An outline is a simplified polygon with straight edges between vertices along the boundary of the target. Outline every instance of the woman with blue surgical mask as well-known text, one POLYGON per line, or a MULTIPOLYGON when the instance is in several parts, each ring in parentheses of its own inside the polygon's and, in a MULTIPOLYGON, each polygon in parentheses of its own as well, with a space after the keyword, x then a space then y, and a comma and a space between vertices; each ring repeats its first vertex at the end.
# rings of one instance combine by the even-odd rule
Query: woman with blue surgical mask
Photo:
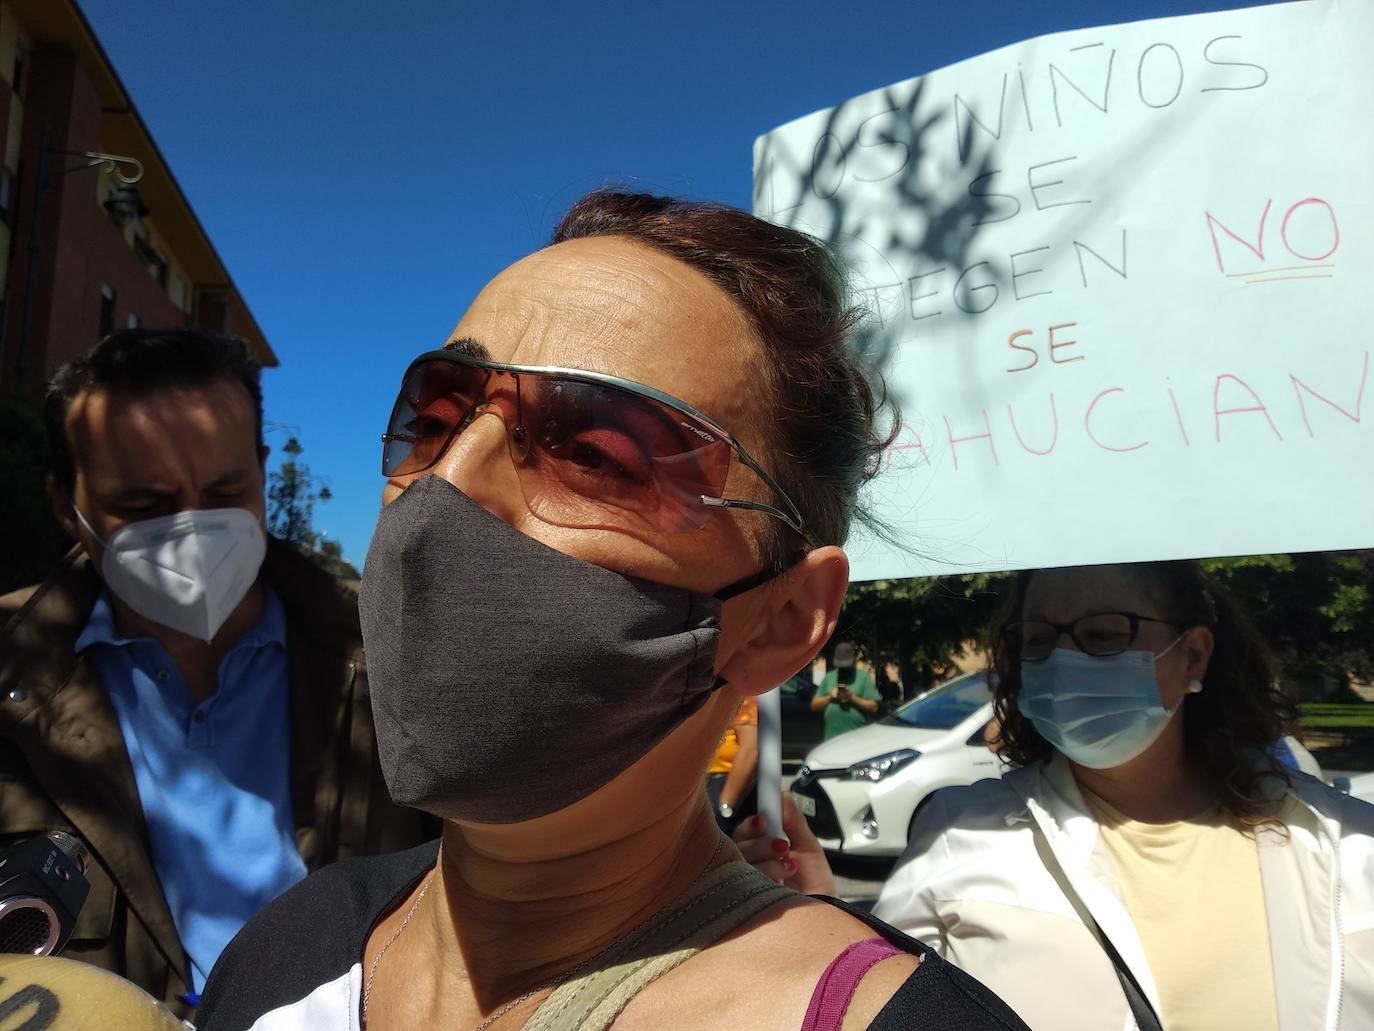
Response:
MULTIPOLYGON (((1026 571, 1017 575, 993 642, 1000 754, 1012 767, 1000 778, 940 791, 918 811, 909 846, 875 905, 874 914, 926 942, 1000 994, 1035 1031, 1217 1031, 1346 1031, 1374 1027, 1374 808, 1280 762, 1274 751, 1294 713, 1277 689, 1254 633, 1193 561, 1026 571)), ((807 872, 809 833, 792 824, 792 854, 807 872)), ((825 890, 814 873, 789 879, 804 890, 825 890)))
POLYGON ((1002 756, 1014 767, 1003 778, 941 793, 921 812, 906 856, 886 885, 875 913, 924 940, 941 942, 944 955, 988 983, 1035 1028, 1056 1031, 1165 1027, 1170 1031, 1374 1028, 1374 808, 1282 766, 1271 751, 1293 716, 1248 625, 1192 561, 1025 571, 1018 575, 993 647, 1002 756))

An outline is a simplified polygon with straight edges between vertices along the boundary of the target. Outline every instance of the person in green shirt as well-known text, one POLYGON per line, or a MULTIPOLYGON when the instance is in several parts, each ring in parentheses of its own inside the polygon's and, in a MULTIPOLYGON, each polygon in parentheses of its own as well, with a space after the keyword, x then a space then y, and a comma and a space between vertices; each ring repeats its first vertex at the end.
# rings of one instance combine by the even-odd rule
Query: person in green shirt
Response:
POLYGON ((878 712, 880 696, 872 675, 855 667, 855 649, 851 643, 842 642, 836 646, 832 662, 833 668, 825 676, 816 691, 811 702, 811 709, 824 713, 825 740, 863 726, 878 712))

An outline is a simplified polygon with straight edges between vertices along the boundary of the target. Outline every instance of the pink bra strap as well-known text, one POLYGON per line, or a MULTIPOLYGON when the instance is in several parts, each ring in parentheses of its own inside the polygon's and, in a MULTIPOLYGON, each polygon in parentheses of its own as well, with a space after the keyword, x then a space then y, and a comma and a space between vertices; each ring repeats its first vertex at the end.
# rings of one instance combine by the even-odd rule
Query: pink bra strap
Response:
POLYGON ((880 936, 850 944, 828 966, 817 983, 810 1001, 801 1031, 840 1031, 846 1014, 858 985, 867 972, 876 964, 893 956, 905 954, 903 950, 892 945, 880 936))

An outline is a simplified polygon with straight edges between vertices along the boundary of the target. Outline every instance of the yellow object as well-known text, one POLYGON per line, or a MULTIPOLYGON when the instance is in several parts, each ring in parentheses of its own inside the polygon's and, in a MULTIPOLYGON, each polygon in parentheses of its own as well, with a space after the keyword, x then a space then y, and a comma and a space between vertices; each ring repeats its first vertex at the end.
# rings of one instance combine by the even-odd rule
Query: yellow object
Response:
POLYGON ((1116 869, 1130 916, 1141 940, 1159 996, 1162 1024, 1171 1031, 1212 1031, 1219 1028, 1243 1028, 1247 1031, 1277 1031, 1278 1021, 1268 925, 1255 838, 1215 808, 1186 821, 1154 825, 1131 820, 1085 790, 1084 799, 1098 818, 1103 841, 1116 869))
POLYGON ((708 775, 729 773, 739 749, 739 745, 735 727, 742 725, 758 725, 758 713, 757 700, 753 697, 745 697, 737 709, 730 726, 725 733, 707 771, 708 775))
POLYGON ((185 1031, 189 1027, 140 988, 108 971, 73 960, 25 955, 0 955, 0 1031, 135 1031, 185 1031))

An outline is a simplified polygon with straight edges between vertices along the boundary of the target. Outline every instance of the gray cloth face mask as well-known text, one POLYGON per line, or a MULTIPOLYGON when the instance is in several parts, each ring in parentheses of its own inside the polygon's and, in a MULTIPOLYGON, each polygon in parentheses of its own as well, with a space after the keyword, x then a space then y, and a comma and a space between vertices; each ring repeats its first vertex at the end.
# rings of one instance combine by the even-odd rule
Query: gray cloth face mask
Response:
POLYGON ((567 807, 597 790, 637 761, 703 705, 718 684, 714 671, 722 599, 621 575, 555 550, 517 531, 437 475, 421 477, 381 512, 367 558, 360 607, 380 761, 393 800, 448 819, 497 824, 528 820, 567 807))

